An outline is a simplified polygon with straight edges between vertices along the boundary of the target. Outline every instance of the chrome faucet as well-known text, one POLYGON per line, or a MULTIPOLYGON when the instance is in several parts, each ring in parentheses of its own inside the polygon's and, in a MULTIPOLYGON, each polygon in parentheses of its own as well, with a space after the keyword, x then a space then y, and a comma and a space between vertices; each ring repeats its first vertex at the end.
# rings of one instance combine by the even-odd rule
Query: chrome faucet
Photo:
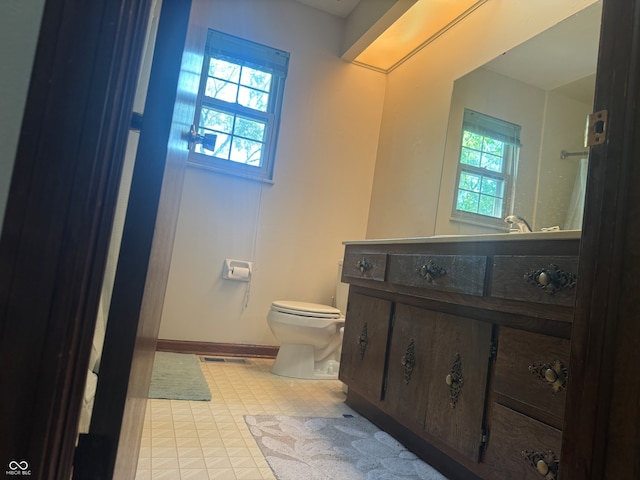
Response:
POLYGON ((531 228, 527 221, 523 218, 519 216, 515 215, 510 215, 504 218, 504 222, 512 226, 515 224, 517 227, 520 233, 532 232, 531 228))

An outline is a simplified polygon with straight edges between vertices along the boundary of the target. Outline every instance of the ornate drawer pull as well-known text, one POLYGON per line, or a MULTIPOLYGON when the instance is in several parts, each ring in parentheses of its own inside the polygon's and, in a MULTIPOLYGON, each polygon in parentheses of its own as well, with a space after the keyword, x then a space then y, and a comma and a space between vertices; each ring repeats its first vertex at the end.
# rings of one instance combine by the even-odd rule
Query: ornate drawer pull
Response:
POLYGON ((568 368, 560 360, 556 360, 552 364, 540 363, 533 363, 528 367, 529 371, 540 379, 550 384, 554 392, 557 393, 566 387, 568 376, 568 368))
POLYGON ((524 450, 520 453, 528 462, 541 475, 547 480, 553 480, 557 478, 559 466, 559 460, 552 450, 544 452, 529 450, 524 450))
POLYGON ((409 384, 413 370, 416 364, 415 361, 415 344, 414 339, 411 339, 405 354, 401 358, 401 364, 404 368, 404 380, 405 384, 409 384))
POLYGON ((363 360, 368 342, 367 324, 366 321, 362 329, 361 333, 358 338, 359 354, 361 360, 363 360))
POLYGON ((461 357, 459 353, 456 353, 454 357, 454 362, 450 372, 445 378, 445 383, 449 386, 450 400, 450 407, 455 409, 463 384, 464 384, 462 374, 461 357))
POLYGON ((554 264, 551 264, 546 267, 538 270, 529 272, 524 275, 524 280, 544 290, 547 294, 552 295, 561 290, 574 287, 576 283, 577 278, 575 274, 561 270, 554 264))
POLYGON ((435 279, 445 275, 447 270, 437 265, 431 258, 427 263, 416 269, 418 276, 430 283, 435 279))
POLYGON ((363 256, 363 258, 357 261, 356 264, 357 269, 359 270, 361 275, 362 275, 367 271, 373 268, 375 266, 365 258, 363 256))

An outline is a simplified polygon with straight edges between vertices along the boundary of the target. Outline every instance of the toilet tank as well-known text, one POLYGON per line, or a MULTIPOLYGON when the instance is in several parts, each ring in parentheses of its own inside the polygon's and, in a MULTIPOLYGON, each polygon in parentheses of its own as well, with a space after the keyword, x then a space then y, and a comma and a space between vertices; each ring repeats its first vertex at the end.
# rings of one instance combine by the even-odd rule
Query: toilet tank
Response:
POLYGON ((346 314, 346 310, 348 298, 349 285, 341 281, 343 265, 343 261, 339 261, 338 268, 338 273, 337 275, 335 305, 341 312, 344 316, 346 314))

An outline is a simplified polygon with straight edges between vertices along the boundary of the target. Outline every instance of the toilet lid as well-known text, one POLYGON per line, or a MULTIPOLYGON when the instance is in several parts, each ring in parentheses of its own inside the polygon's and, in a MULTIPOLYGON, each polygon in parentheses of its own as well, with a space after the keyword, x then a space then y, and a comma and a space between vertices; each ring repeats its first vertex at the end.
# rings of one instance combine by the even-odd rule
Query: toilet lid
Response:
POLYGON ((323 318, 340 318, 341 314, 340 310, 330 306, 319 304, 295 301, 281 300, 277 300, 272 303, 272 309, 285 313, 296 315, 323 318))

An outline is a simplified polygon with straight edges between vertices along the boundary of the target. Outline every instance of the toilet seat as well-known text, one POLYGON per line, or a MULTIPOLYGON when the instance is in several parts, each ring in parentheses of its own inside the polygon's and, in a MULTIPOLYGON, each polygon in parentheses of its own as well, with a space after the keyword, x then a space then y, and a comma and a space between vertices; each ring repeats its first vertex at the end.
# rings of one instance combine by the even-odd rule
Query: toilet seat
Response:
POLYGON ((305 302, 282 300, 277 300, 272 303, 271 309, 278 312, 299 316, 316 318, 337 319, 341 318, 341 313, 339 309, 325 305, 305 302))

